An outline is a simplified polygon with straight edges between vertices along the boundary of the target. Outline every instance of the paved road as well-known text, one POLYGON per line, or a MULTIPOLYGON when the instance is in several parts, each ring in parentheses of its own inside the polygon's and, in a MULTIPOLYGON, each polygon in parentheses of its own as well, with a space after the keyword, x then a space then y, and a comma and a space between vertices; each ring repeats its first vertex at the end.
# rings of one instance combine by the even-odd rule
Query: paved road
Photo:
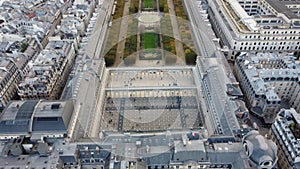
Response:
POLYGON ((86 50, 89 57, 97 59, 101 57, 101 54, 104 49, 105 45, 103 45, 107 32, 109 22, 111 17, 111 13, 114 1, 103 1, 103 3, 100 10, 99 9, 99 14, 92 34, 89 39, 88 44, 86 50))
POLYGON ((216 52, 216 47, 212 39, 212 36, 207 35, 208 33, 212 31, 210 25, 209 27, 209 22, 204 21, 204 20, 201 16, 200 10, 195 0, 186 0, 188 1, 184 1, 185 6, 187 9, 187 13, 190 19, 192 26, 192 30, 196 38, 197 45, 196 46, 200 49, 198 49, 203 57, 210 57, 214 56, 215 50, 216 52))

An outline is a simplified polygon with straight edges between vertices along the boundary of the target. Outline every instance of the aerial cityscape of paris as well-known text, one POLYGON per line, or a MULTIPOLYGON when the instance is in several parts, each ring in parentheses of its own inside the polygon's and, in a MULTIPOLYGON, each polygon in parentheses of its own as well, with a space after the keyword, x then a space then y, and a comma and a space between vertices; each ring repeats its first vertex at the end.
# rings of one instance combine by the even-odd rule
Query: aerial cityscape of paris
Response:
POLYGON ((300 169, 300 0, 0 0, 0 169, 300 169))

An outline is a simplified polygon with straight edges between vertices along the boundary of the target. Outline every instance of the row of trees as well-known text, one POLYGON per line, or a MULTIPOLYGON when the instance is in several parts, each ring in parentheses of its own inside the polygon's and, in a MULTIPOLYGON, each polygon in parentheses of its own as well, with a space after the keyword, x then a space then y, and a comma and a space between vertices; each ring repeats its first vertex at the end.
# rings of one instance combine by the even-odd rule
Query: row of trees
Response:
POLYGON ((175 9, 176 16, 179 17, 184 18, 182 19, 188 20, 188 16, 186 14, 184 10, 183 1, 181 0, 173 0, 175 9))
POLYGON ((113 65, 115 61, 116 58, 117 44, 113 46, 106 54, 104 58, 105 60, 106 66, 108 66, 108 67, 113 65))
POLYGON ((125 41, 124 56, 125 57, 130 55, 135 52, 136 52, 137 48, 137 38, 138 24, 138 20, 136 18, 132 17, 130 17, 128 21, 127 37, 125 41))
MULTIPOLYGON (((128 21, 128 23, 127 36, 128 36, 125 41, 125 47, 123 53, 124 64, 126 65, 130 65, 134 64, 136 60, 136 56, 131 54, 135 53, 137 50, 137 40, 138 24, 138 20, 135 18, 131 16, 130 17, 128 21)), ((137 0, 133 0, 132 2, 131 0, 131 4, 133 3, 137 3, 138 5, 138 2, 133 2, 137 0)))
POLYGON ((191 65, 195 65, 197 57, 197 55, 190 47, 185 44, 183 44, 183 46, 185 53, 186 64, 191 65))
POLYGON ((174 54, 175 56, 176 54, 175 39, 172 37, 164 35, 162 35, 163 49, 174 54))
POLYGON ((159 10, 160 12, 169 13, 169 10, 167 0, 159 0, 159 10))
POLYGON ((115 12, 113 18, 113 20, 115 20, 119 18, 123 17, 123 14, 125 2, 124 0, 118 0, 116 6, 115 12))
POLYGON ((189 31, 188 17, 184 9, 183 2, 182 0, 173 0, 174 2, 175 12, 178 19, 180 34, 183 42, 186 42, 184 43, 183 44, 183 48, 184 48, 186 64, 190 65, 194 65, 196 62, 197 54, 191 47, 195 48, 194 47, 194 44, 192 40, 191 33, 190 29, 189 31))
POLYGON ((139 0, 131 0, 129 10, 129 14, 133 14, 138 13, 139 9, 139 0))
POLYGON ((115 12, 113 17, 112 20, 112 25, 109 34, 107 44, 106 46, 109 48, 107 52, 104 57, 105 61, 107 66, 112 66, 114 63, 116 58, 117 48, 118 44, 114 44, 118 42, 118 38, 120 31, 120 20, 117 20, 123 16, 123 14, 125 2, 124 0, 118 0, 116 6, 115 12))
POLYGON ((125 46, 124 53, 123 52, 124 58, 125 58, 133 53, 137 51, 137 35, 133 35, 131 36, 126 38, 125 42, 125 46))

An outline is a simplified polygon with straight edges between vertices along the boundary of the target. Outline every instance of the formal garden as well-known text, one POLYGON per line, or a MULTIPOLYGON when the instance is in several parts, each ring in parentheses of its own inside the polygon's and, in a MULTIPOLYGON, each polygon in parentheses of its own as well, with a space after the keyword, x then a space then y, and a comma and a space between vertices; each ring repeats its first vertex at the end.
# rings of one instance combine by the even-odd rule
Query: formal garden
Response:
POLYGON ((177 47, 176 43, 182 43, 182 47, 184 52, 184 56, 186 64, 191 65, 195 64, 195 62, 197 55, 195 51, 195 47, 192 40, 192 35, 187 22, 188 18, 184 10, 183 4, 183 0, 173 0, 175 12, 177 17, 178 27, 181 39, 181 41, 174 39, 173 31, 172 27, 173 27, 169 13, 169 5, 167 0, 130 0, 129 15, 132 15, 128 21, 127 35, 121 43, 115 44, 111 42, 117 42, 119 38, 121 26, 121 21, 115 21, 123 16, 124 6, 124 0, 118 0, 115 12, 113 16, 112 23, 107 41, 107 46, 111 46, 104 56, 107 66, 111 66, 114 64, 118 52, 120 53, 118 46, 119 44, 124 43, 124 47, 122 53, 122 57, 124 61, 125 65, 131 65, 135 63, 137 58, 141 60, 161 60, 163 55, 166 64, 174 64, 177 60, 177 47), (143 27, 141 28, 136 14, 141 6, 141 12, 145 11, 163 13, 163 15, 160 19, 160 21, 154 31, 149 31, 143 32, 143 27))

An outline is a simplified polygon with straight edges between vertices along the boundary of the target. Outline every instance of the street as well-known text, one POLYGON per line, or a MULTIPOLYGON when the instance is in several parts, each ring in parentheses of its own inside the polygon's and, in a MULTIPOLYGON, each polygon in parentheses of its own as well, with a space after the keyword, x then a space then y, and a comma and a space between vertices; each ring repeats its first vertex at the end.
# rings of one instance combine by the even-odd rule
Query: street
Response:
POLYGON ((105 45, 103 45, 103 43, 106 37, 108 26, 111 17, 111 13, 114 1, 103 1, 103 3, 101 9, 99 10, 99 14, 92 34, 90 37, 86 50, 87 53, 90 58, 94 58, 97 59, 101 58, 101 54, 104 49, 105 45))
POLYGON ((213 33, 210 34, 208 33, 213 31, 209 25, 209 22, 204 21, 205 19, 198 16, 201 16, 201 14, 197 4, 195 0, 187 0, 189 1, 184 1, 184 5, 186 6, 188 16, 189 16, 191 24, 192 30, 196 39, 195 40, 197 43, 198 50, 200 51, 202 57, 213 57, 216 50, 216 46, 213 42, 213 36, 212 38, 213 33))

